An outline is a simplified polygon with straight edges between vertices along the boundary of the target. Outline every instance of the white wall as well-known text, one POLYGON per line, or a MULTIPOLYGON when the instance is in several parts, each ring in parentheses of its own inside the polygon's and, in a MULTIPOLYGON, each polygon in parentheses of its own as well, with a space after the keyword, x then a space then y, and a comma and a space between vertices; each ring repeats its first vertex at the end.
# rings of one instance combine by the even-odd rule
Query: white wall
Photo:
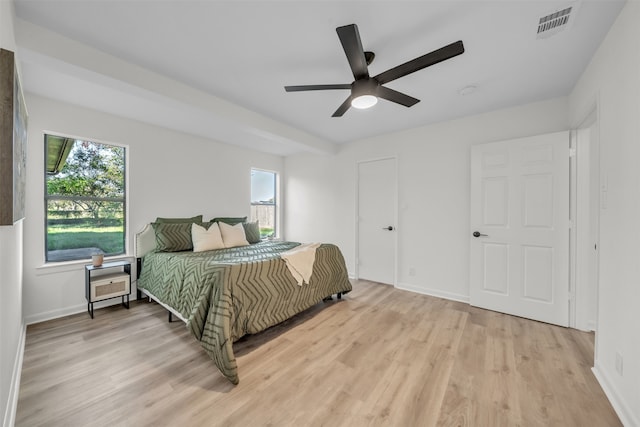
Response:
MULTIPOLYGON (((0 415, 3 425, 12 425, 17 398, 22 350, 24 343, 24 327, 22 309, 22 241, 23 223, 19 222, 12 226, 0 226, 0 415)), ((12 2, 0 1, 0 48, 16 51, 14 32, 14 14, 12 2)))
POLYGON ((338 156, 328 155, 301 154, 285 158, 285 165, 286 177, 282 181, 284 204, 284 232, 289 240, 304 242, 313 242, 342 243, 344 239, 340 237, 338 227, 342 221, 353 221, 353 218, 340 217, 339 212, 345 211, 345 206, 337 207, 338 197, 344 189, 338 188, 341 184, 340 176, 335 169, 338 160, 338 156))
POLYGON ((640 2, 628 2, 574 89, 569 99, 571 123, 578 123, 596 102, 599 108, 600 142, 600 184, 605 188, 600 197, 606 200, 600 212, 600 265, 598 319, 596 338, 596 358, 594 371, 626 425, 640 426, 640 310, 638 306, 640 297, 640 68, 640 2), (616 372, 616 353, 623 357, 623 375, 616 372))
POLYGON ((398 239, 398 286, 419 292, 467 301, 469 294, 469 247, 470 145, 564 130, 568 129, 566 97, 542 102, 503 110, 368 139, 345 145, 336 156, 297 155, 286 158, 286 234, 288 239, 301 241, 328 240, 338 244, 344 253, 349 271, 353 274, 355 265, 355 213, 356 161, 392 156, 398 158, 398 198, 399 220, 397 225, 398 239), (409 268, 415 269, 415 276, 408 276, 409 268))
MULTIPOLYGON (((24 223, 24 313, 26 321, 30 323, 85 310, 83 263, 53 267, 44 265, 44 170, 44 131, 57 132, 105 142, 128 145, 129 174, 128 201, 129 216, 128 233, 130 254, 132 255, 134 233, 157 217, 188 216, 203 214, 206 221, 216 216, 248 216, 250 209, 250 168, 254 167, 283 172, 283 158, 180 133, 74 106, 27 93, 26 100, 30 112, 26 207, 28 215, 24 223)), ((109 304, 117 304, 119 300, 114 299, 109 304)))

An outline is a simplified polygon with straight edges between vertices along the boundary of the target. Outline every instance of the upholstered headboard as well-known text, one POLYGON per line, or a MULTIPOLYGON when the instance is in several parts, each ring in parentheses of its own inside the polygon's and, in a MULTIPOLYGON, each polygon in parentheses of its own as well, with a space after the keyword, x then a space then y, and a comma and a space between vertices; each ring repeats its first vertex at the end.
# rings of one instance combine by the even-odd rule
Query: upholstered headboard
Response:
POLYGON ((153 228, 150 224, 146 224, 144 228, 140 232, 136 233, 135 238, 135 254, 136 258, 141 258, 147 253, 153 251, 156 247, 156 241, 155 234, 153 228))

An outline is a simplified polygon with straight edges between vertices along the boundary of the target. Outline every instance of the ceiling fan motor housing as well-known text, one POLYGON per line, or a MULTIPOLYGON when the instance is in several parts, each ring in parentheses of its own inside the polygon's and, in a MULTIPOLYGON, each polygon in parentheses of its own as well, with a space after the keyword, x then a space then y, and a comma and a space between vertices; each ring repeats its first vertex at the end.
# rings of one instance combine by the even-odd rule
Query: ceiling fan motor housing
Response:
POLYGON ((376 79, 370 78, 367 78, 354 81, 351 86, 351 93, 353 98, 365 95, 371 95, 376 96, 379 84, 376 79))

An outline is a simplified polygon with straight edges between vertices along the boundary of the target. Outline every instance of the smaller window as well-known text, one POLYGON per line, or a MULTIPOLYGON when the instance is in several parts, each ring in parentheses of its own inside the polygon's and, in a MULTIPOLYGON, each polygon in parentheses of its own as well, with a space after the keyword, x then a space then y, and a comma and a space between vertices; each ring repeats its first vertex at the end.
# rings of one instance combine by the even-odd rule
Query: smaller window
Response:
POLYGON ((255 169, 251 169, 251 221, 258 221, 260 228, 261 238, 273 238, 278 236, 276 225, 277 211, 277 173, 255 169))

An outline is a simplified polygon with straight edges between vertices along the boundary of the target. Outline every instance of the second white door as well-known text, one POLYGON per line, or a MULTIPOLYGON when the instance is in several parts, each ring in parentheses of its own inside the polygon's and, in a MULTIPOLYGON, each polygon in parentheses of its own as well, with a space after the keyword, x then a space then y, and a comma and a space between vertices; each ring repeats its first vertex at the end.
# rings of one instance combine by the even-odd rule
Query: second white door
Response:
POLYGON ((358 163, 358 278, 395 285, 396 231, 396 224, 395 220, 396 212, 396 160, 391 158, 358 163))
POLYGON ((471 230, 470 301, 472 305, 568 327, 569 241, 569 132, 551 134, 474 146, 471 153, 471 230))

